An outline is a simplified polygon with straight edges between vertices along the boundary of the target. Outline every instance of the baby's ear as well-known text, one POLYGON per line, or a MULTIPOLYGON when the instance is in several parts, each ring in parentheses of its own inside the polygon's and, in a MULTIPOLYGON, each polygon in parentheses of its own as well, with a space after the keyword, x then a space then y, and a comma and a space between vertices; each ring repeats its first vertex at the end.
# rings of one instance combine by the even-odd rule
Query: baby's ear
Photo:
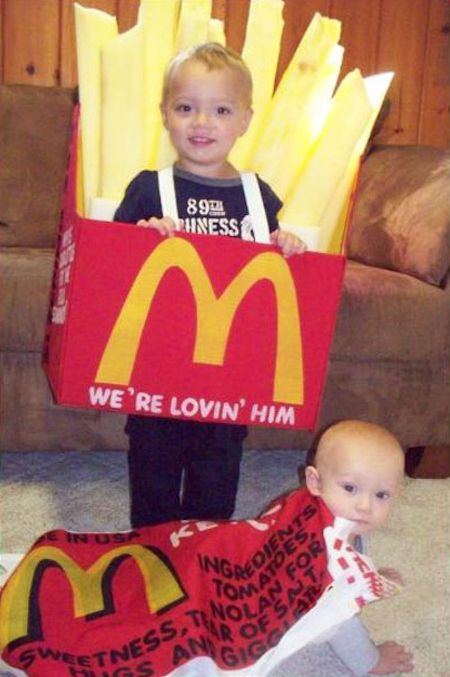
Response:
POLYGON ((320 496, 321 492, 321 486, 319 473, 315 467, 310 465, 305 467, 305 480, 307 488, 312 495, 316 496, 320 496))

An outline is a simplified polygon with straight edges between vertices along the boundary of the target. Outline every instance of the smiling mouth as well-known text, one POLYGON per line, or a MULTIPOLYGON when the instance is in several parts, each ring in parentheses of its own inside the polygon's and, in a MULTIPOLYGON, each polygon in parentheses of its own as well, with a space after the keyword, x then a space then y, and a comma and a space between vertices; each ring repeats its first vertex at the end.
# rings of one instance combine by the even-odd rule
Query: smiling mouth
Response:
POLYGON ((189 142, 194 145, 209 145, 213 143, 214 139, 207 137, 200 137, 196 136, 194 137, 189 137, 189 142))

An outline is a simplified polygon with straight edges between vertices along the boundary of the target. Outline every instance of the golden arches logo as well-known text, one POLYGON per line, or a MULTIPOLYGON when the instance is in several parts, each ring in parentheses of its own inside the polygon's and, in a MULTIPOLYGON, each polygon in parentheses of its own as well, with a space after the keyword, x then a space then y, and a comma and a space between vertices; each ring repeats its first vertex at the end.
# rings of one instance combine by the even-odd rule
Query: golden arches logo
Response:
POLYGON ((244 266, 219 297, 215 293, 205 266, 194 246, 185 239, 175 237, 164 240, 152 252, 142 266, 130 290, 107 343, 95 377, 96 382, 129 385, 143 329, 154 297, 164 274, 173 267, 182 270, 191 285, 196 304, 196 333, 193 362, 223 366, 226 347, 232 322, 238 307, 249 290, 259 281, 267 280, 272 283, 275 293, 277 309, 276 331, 277 335, 272 400, 292 404, 302 404, 304 399, 302 348, 300 321, 296 291, 289 266, 280 254, 266 251, 257 255, 244 266))
POLYGON ((43 546, 31 551, 9 580, 0 600, 0 652, 8 645, 42 639, 40 626, 39 595, 40 581, 44 572, 51 567, 58 567, 64 572, 71 586, 73 594, 74 617, 92 617, 114 613, 114 606, 111 585, 121 563, 128 558, 133 558, 143 578, 147 603, 151 613, 157 613, 186 599, 186 595, 169 561, 158 549, 137 544, 118 547, 102 555, 87 569, 82 568, 68 555, 55 546, 43 546))

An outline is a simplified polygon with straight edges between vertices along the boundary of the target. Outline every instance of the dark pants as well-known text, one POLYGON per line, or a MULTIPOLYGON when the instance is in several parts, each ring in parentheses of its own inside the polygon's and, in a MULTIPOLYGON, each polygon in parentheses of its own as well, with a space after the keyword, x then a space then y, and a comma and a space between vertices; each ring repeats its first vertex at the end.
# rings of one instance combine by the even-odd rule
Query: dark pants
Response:
POLYGON ((134 425, 127 424, 126 430, 130 442, 128 460, 131 507, 131 524, 133 528, 180 519, 229 519, 234 510, 238 484, 243 440, 246 434, 246 428, 241 426, 201 423, 168 419, 149 418, 134 425))

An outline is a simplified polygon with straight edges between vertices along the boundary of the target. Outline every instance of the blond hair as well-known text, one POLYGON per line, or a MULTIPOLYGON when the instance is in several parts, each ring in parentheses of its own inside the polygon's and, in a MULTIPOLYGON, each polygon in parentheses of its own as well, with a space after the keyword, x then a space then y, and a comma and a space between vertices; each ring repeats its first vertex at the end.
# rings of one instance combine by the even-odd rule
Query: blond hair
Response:
POLYGON ((191 61, 197 61, 205 65, 208 70, 219 70, 225 68, 230 68, 236 71, 242 76, 248 99, 248 105, 251 106, 252 98, 252 77, 249 69, 240 55, 235 51, 216 42, 207 42, 184 50, 176 55, 169 64, 166 70, 163 82, 162 102, 165 102, 170 88, 171 80, 177 68, 184 63, 191 61))

